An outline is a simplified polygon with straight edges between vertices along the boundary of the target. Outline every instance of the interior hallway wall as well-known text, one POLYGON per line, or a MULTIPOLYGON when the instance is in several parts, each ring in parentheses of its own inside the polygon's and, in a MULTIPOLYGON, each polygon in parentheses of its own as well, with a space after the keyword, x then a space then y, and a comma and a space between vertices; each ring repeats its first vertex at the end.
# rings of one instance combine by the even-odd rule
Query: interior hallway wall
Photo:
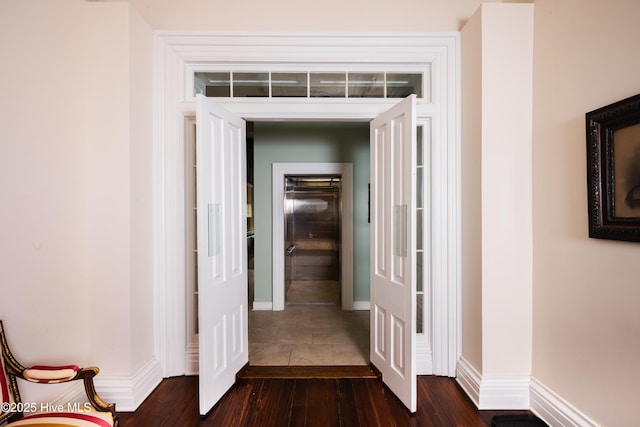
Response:
POLYGON ((153 338, 143 332, 153 326, 153 306, 147 296, 152 294, 152 216, 152 195, 151 162, 147 154, 152 151, 150 131, 152 105, 149 101, 151 85, 147 78, 151 70, 152 55, 132 52, 146 52, 153 46, 150 29, 127 3, 99 3, 85 7, 85 81, 84 102, 85 136, 84 140, 86 240, 85 244, 87 304, 92 330, 100 330, 101 334, 89 333, 89 346, 94 362, 113 375, 128 376, 153 357, 153 338))
POLYGON ((300 3, 294 0, 276 0, 268 2, 259 1, 250 3, 251 13, 247 13, 248 4, 243 2, 214 2, 207 0, 129 0, 155 29, 174 30, 190 30, 277 31, 457 31, 476 10, 482 0, 425 0, 421 1, 407 0, 399 0, 392 4, 379 0, 375 0, 364 3, 356 1, 326 0, 311 7, 301 7, 300 3))
POLYGON ((640 243, 588 239, 588 227, 585 113, 611 103, 640 93, 640 52, 638 48, 640 37, 640 2, 633 0, 590 1, 574 0, 536 0, 535 7, 533 171, 534 197, 534 295, 533 376, 602 426, 629 426, 637 423, 636 405, 640 390, 640 371, 637 360, 640 353, 640 262, 640 243))
MULTIPOLYGON (((32 364, 39 360, 47 360, 51 363, 88 363, 89 355, 86 339, 76 339, 88 335, 85 283, 85 177, 83 57, 84 6, 76 1, 49 2, 45 0, 29 3, 17 0, 0 2, 0 50, 3 64, 0 82, 0 204, 0 261, 1 281, 0 316, 4 322, 10 346, 22 364, 32 364)), ((36 398, 51 398, 61 390, 26 385, 23 400, 29 402, 36 398)))
MULTIPOLYGON (((0 212, 2 291, 0 315, 9 331, 10 342, 21 362, 26 363, 97 365, 103 370, 98 379, 115 378, 118 391, 125 394, 135 373, 154 360, 153 250, 152 105, 151 98, 152 30, 127 2, 87 2, 80 0, 8 0, 0 3, 0 50, 3 55, 0 108, 3 117, 0 129, 0 193, 3 207, 0 212)), ((23 401, 34 402, 58 398, 67 385, 44 387, 21 383, 23 401)))
POLYGON ((369 170, 369 123, 300 123, 256 122, 254 126, 254 165, 255 169, 254 184, 255 218, 255 300, 259 302, 272 302, 272 239, 285 237, 272 235, 272 163, 353 163, 353 189, 354 277, 354 301, 369 301, 369 225, 367 221, 369 170))

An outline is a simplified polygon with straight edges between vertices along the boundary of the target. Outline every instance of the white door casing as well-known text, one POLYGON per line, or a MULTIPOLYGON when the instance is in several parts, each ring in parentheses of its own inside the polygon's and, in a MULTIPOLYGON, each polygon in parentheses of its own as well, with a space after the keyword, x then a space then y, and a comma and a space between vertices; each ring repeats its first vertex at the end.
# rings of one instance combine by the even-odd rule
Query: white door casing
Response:
POLYGON ((197 169, 198 314, 199 326, 199 406, 201 415, 208 413, 215 404, 234 383, 236 374, 248 361, 248 311, 246 217, 246 122, 220 107, 210 98, 198 97, 196 117, 197 123, 196 149, 197 169))
MULTIPOLYGON (((429 181, 429 220, 431 232, 425 248, 425 271, 432 289, 429 301, 434 374, 453 376, 461 348, 460 313, 460 140, 460 33, 340 33, 328 32, 234 33, 228 32, 158 31, 154 33, 155 49, 154 84, 155 88, 154 117, 154 232, 155 351, 165 377, 185 374, 187 361, 184 345, 187 341, 186 286, 185 276, 184 135, 185 118, 195 114, 196 104, 193 92, 193 72, 235 69, 252 70, 325 72, 351 70, 425 72, 425 94, 417 102, 418 118, 429 120, 431 137, 429 181)), ((369 121, 396 103, 391 99, 313 99, 230 98, 217 100, 227 109, 249 120, 306 120, 369 121)), ((194 368, 191 372, 197 371, 197 356, 194 368)))
POLYGON ((416 238, 415 233, 416 178, 413 168, 416 151, 415 95, 412 95, 371 121, 371 246, 370 296, 371 300, 370 323, 370 361, 382 374, 382 379, 412 413, 416 411, 417 402, 415 356, 415 305, 416 300, 415 259, 416 238))

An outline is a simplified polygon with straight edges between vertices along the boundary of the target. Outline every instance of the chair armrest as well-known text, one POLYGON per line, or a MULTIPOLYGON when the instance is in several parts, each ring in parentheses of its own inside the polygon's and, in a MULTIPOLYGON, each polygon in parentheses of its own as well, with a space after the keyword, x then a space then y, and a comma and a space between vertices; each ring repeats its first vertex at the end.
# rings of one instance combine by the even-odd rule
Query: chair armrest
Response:
POLYGON ((100 398, 95 389, 93 378, 99 373, 99 368, 95 367, 80 368, 75 365, 68 365, 66 366, 34 366, 30 368, 26 368, 21 372, 17 374, 17 376, 31 382, 52 384, 76 380, 83 380, 85 390, 89 403, 97 410, 101 412, 111 412, 114 423, 114 427, 118 425, 118 419, 114 403, 107 403, 100 398))
POLYGON ((93 378, 99 373, 99 368, 95 367, 90 367, 79 370, 77 378, 79 379, 83 379, 85 391, 88 399, 92 406, 99 411, 106 412, 111 412, 114 422, 114 426, 117 426, 118 420, 114 403, 107 403, 100 398, 95 389, 93 378))
MULTIPOLYGON (((106 403, 97 395, 94 384, 93 379, 100 371, 97 367, 80 368, 76 365, 56 366, 35 366, 27 368, 18 362, 11 353, 6 340, 2 321, 0 318, 0 369, 0 373, 4 372, 0 381, 0 395, 0 400, 12 398, 11 402, 20 403, 20 396, 17 384, 16 377, 31 382, 48 384, 66 382, 74 380, 83 380, 85 390, 89 403, 98 411, 111 413, 114 427, 118 426, 118 417, 116 411, 115 404, 106 403)), ((7 414, 0 412, 0 424, 23 416, 23 411, 7 414)))
POLYGON ((28 381, 40 383, 59 383, 74 380, 81 369, 76 365, 68 365, 66 366, 35 366, 25 369, 22 373, 23 378, 28 381))

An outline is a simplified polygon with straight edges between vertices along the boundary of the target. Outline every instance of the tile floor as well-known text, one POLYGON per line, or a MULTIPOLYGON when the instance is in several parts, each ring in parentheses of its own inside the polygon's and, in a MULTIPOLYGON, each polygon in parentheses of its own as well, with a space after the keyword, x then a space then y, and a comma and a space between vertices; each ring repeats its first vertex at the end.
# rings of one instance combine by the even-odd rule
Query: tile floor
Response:
POLYGON ((340 283, 335 280, 308 280, 304 281, 293 281, 289 287, 286 296, 286 300, 288 304, 310 303, 331 304, 336 305, 340 304, 340 283))
POLYGON ((369 365, 369 311, 344 311, 338 305, 290 305, 283 311, 250 311, 249 316, 249 356, 250 366, 298 366, 321 365, 369 365))

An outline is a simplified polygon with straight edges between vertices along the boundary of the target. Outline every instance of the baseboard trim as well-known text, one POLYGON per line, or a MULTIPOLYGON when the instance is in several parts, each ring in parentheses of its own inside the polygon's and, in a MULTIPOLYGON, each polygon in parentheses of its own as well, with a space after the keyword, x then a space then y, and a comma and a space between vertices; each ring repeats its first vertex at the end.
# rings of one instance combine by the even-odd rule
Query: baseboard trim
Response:
POLYGON ((102 377, 98 376, 94 379, 97 392, 106 402, 115 403, 117 411, 130 412, 135 411, 138 407, 151 393, 163 379, 162 372, 159 361, 154 357, 149 361, 131 377, 102 377))
POLYGON ((417 375, 433 375, 433 355, 431 349, 425 349, 418 347, 416 350, 416 369, 417 375))
POLYGON ((527 410, 530 406, 530 376, 512 377, 488 377, 484 376, 480 385, 480 403, 478 409, 517 410, 527 410))
POLYGON ((595 427, 600 426, 578 410, 569 403, 536 379, 532 377, 530 386, 531 404, 531 411, 548 424, 554 426, 574 426, 595 427))
POLYGON ((370 301, 353 301, 353 310, 359 311, 360 310, 370 310, 370 301))
POLYGON ((479 410, 527 410, 530 406, 530 376, 481 376, 475 368, 463 358, 459 359, 457 367, 457 381, 479 410))
POLYGON ((254 301, 253 304, 253 310, 256 311, 272 311, 273 309, 273 303, 271 302, 260 302, 254 301))
POLYGON ((475 368, 465 359, 461 357, 458 361, 457 366, 456 380, 463 390, 477 407, 479 406, 480 387, 481 377, 475 368))
POLYGON ((189 346, 186 356, 186 364, 185 375, 199 375, 199 346, 189 346))

